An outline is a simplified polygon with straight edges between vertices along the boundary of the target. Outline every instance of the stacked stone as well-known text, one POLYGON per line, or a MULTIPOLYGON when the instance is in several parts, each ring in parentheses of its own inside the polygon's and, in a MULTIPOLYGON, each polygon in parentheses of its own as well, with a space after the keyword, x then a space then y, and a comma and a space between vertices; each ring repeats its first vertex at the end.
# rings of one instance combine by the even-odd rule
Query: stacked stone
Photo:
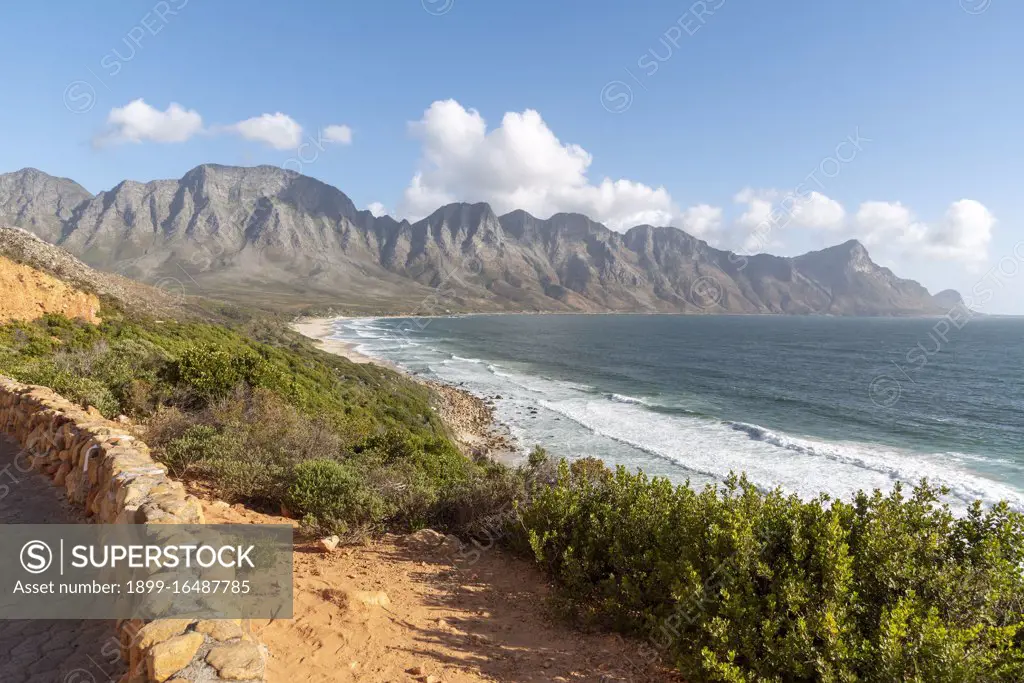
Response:
MULTIPOLYGON (((187 494, 182 484, 168 478, 165 467, 152 459, 148 447, 116 423, 106 420, 94 409, 84 409, 44 387, 25 385, 0 375, 0 430, 20 443, 33 467, 53 478, 54 484, 64 488, 68 497, 98 523, 177 524, 204 524, 202 507, 198 499, 187 494)), ((243 627, 240 620, 165 619, 152 621, 121 620, 117 623, 123 656, 130 666, 123 683, 206 681, 222 680, 263 682, 266 651, 243 627)))
POLYGON ((125 679, 126 683, 154 681, 176 683, 223 680, 257 682, 264 680, 265 662, 265 650, 243 626, 242 620, 214 620, 164 619, 145 623, 138 620, 132 620, 119 625, 122 648, 130 667, 125 679))

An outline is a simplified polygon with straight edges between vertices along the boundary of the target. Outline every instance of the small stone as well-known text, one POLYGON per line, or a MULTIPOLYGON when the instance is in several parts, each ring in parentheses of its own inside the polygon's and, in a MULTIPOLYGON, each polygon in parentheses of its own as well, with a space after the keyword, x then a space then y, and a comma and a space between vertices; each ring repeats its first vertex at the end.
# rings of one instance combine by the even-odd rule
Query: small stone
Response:
POLYGON ((149 623, 138 631, 137 637, 138 639, 137 645, 140 649, 144 650, 155 644, 165 641, 174 636, 184 633, 187 628, 194 622, 188 619, 161 619, 149 623))
POLYGON ((225 641, 243 637, 243 633, 241 627, 237 624, 231 621, 219 620, 206 620, 196 623, 195 632, 203 633, 218 641, 225 641))
POLYGON ((71 468, 67 462, 63 462, 57 470, 54 476, 53 483, 56 486, 64 486, 66 482, 66 478, 71 468))
POLYGON ((230 504, 225 501, 218 500, 211 503, 211 509, 221 510, 230 509, 230 504))
POLYGON ((237 643, 215 647, 209 653, 206 658, 206 662, 220 673, 220 678, 228 680, 239 680, 260 679, 264 672, 264 661, 258 646, 249 640, 237 643))
POLYGON ((450 555, 455 554, 461 551, 463 546, 462 541, 457 536, 451 535, 447 535, 440 547, 441 551, 450 555))
POLYGON ((420 549, 434 549, 441 545, 445 539, 444 535, 431 529, 423 529, 404 538, 406 544, 420 549))
POLYGON ((383 607, 387 607, 391 605, 390 599, 386 592, 382 591, 356 591, 353 595, 358 601, 368 605, 375 605, 383 607))
POLYGON ((329 553, 334 551, 338 546, 340 542, 340 538, 336 535, 326 537, 319 539, 319 544, 324 551, 329 553))
POLYGON ((162 683, 179 671, 189 665, 204 641, 203 635, 196 633, 188 633, 154 645, 146 654, 146 664, 150 677, 158 683, 162 683))
POLYGON ((422 665, 417 665, 406 669, 406 673, 415 676, 425 675, 425 667, 422 665))

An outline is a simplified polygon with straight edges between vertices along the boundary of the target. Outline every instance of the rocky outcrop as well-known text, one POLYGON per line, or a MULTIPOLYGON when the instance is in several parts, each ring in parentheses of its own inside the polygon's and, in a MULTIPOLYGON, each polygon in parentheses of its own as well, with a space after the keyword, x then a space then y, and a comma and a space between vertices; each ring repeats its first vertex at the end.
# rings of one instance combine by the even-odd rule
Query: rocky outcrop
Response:
MULTIPOLYGON (((70 501, 80 506, 98 523, 202 524, 205 520, 200 502, 185 492, 183 485, 168 478, 164 467, 151 458, 148 447, 120 426, 64 399, 48 388, 21 384, 0 375, 0 422, 4 433, 19 441, 31 466, 53 478, 55 484, 63 487, 70 501)), ((162 683, 178 676, 190 680, 264 681, 265 653, 238 620, 163 619, 154 621, 120 620, 118 626, 122 655, 129 668, 122 683, 162 683)))
POLYGON ((0 299, 0 323, 16 320, 33 320, 49 313, 58 313, 70 318, 77 318, 93 323, 99 323, 100 300, 94 295, 77 290, 52 276, 0 256, 0 291, 3 295, 0 299))
POLYGON ((69 214, 67 204, 80 195, 74 183, 27 203, 16 190, 26 184, 24 171, 1 177, 0 188, 15 188, 15 199, 0 197, 0 206, 20 205, 7 219, 53 241, 93 266, 152 282, 170 278, 193 290, 209 288, 221 297, 278 301, 290 296, 304 303, 340 304, 353 309, 429 313, 488 310, 877 315, 939 314, 943 312, 925 288, 873 263, 862 245, 853 242, 794 258, 737 254, 717 249, 677 228, 640 225, 620 234, 580 214, 558 214, 543 220, 519 210, 498 217, 487 204, 451 204, 414 223, 359 211, 342 191, 316 180, 271 166, 247 168, 203 164, 177 180, 125 181, 108 191, 82 198, 69 214))
MULTIPOLYGON (((155 287, 91 268, 64 250, 49 243, 21 228, 0 225, 0 261, 17 264, 41 272, 58 280, 66 287, 81 291, 91 296, 90 301, 98 297, 110 299, 124 308, 156 315, 179 315, 187 312, 184 306, 189 302, 176 280, 158 281, 155 287)), ((6 295, 8 285, 0 282, 0 291, 6 295)))

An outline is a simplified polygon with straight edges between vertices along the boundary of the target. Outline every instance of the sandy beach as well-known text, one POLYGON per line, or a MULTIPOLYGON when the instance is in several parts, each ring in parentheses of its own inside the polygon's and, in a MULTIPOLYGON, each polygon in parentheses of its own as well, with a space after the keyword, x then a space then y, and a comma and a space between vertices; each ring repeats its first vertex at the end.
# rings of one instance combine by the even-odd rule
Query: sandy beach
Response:
POLYGON ((487 400, 459 387, 410 374, 394 364, 359 353, 354 344, 330 338, 333 321, 341 318, 300 318, 291 324, 292 329, 317 342, 318 347, 326 352, 341 356, 355 363, 367 363, 380 365, 402 373, 415 381, 428 386, 433 390, 435 411, 447 427, 463 452, 470 457, 486 457, 507 462, 517 458, 519 450, 516 443, 505 426, 495 420, 493 407, 487 400))
POLYGON ((339 318, 301 318, 291 324, 292 329, 316 341, 318 347, 327 352, 344 357, 355 363, 374 363, 387 366, 396 369, 393 365, 373 359, 357 351, 354 344, 330 338, 332 321, 339 318))

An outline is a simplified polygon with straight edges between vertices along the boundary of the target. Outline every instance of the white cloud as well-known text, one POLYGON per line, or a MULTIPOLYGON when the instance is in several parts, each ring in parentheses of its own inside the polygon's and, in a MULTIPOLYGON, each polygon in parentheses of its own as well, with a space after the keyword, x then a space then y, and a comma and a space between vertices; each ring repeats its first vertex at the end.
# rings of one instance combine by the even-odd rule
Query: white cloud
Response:
POLYGON ((988 247, 996 220, 993 214, 982 204, 975 200, 963 199, 953 203, 949 208, 943 220, 931 234, 926 247, 929 253, 937 257, 963 261, 969 263, 975 263, 986 260, 988 247))
POLYGON ((773 207, 773 202, 777 195, 775 190, 755 190, 751 188, 744 188, 733 197, 734 202, 747 205, 746 209, 737 220, 737 224, 741 228, 752 230, 761 225, 769 222, 773 207))
POLYGON ((689 208, 682 212, 680 219, 682 229, 691 234, 698 237, 706 236, 716 232, 722 227, 723 208, 705 204, 701 204, 689 208))
POLYGON ((273 114, 264 114, 234 124, 228 127, 247 139, 264 143, 278 150, 289 150, 297 148, 301 141, 302 131, 302 126, 289 116, 280 112, 273 114))
POLYGON ((760 189, 744 188, 733 197, 735 203, 746 204, 746 208, 737 221, 738 227, 750 230, 761 230, 767 227, 796 227, 817 230, 834 230, 844 226, 847 213, 839 202, 815 191, 802 196, 792 193, 784 194, 775 189, 760 189))
POLYGON ((735 220, 735 228, 740 232, 739 251, 746 253, 753 253, 760 252, 772 245, 777 245, 777 241, 772 240, 772 233, 775 228, 775 218, 772 214, 775 200, 779 193, 774 190, 757 190, 750 188, 745 188, 733 196, 734 203, 746 204, 746 208, 740 216, 735 220))
POLYGON ((499 213, 521 208, 543 219, 558 212, 579 212, 618 231, 640 224, 689 226, 706 231, 717 228, 713 207, 695 207, 681 213, 664 187, 655 188, 632 180, 606 178, 593 183, 586 175, 593 159, 580 145, 562 143, 535 110, 505 113, 500 126, 488 131, 486 123, 478 111, 465 108, 456 100, 434 101, 420 120, 410 124, 410 132, 423 143, 420 167, 405 191, 399 209, 401 215, 416 219, 428 214, 443 204, 455 201, 486 201, 499 213))
POLYGON ((352 130, 349 126, 341 124, 333 124, 326 127, 322 130, 323 140, 328 142, 346 145, 351 144, 353 135, 352 130))
POLYGON ((388 215, 388 211, 386 207, 382 203, 378 202, 372 202, 367 205, 366 210, 370 211, 370 212, 374 217, 378 217, 388 215))
POLYGON ((917 221, 910 209, 899 202, 868 201, 861 204, 853 220, 853 227, 858 237, 868 246, 891 244, 910 244, 920 242, 927 231, 927 226, 917 221))
POLYGON ((815 230, 835 230, 844 226, 846 213, 841 203, 815 191, 802 198, 790 197, 794 202, 790 211, 792 222, 795 226, 815 230))
POLYGON ((165 143, 173 143, 184 142, 203 130, 202 117, 194 110, 187 110, 176 103, 171 103, 165 111, 161 111, 139 98, 122 107, 115 107, 109 113, 107 119, 109 131, 97 139, 98 143, 117 143, 128 142, 139 143, 146 141, 165 143))
POLYGON ((909 209, 899 202, 870 201, 862 203, 854 219, 854 228, 857 234, 866 244, 887 247, 897 246, 908 255, 921 254, 934 258, 957 261, 974 266, 988 257, 988 246, 996 220, 992 213, 982 204, 976 200, 962 199, 951 204, 942 220, 932 225, 919 221, 909 209))

